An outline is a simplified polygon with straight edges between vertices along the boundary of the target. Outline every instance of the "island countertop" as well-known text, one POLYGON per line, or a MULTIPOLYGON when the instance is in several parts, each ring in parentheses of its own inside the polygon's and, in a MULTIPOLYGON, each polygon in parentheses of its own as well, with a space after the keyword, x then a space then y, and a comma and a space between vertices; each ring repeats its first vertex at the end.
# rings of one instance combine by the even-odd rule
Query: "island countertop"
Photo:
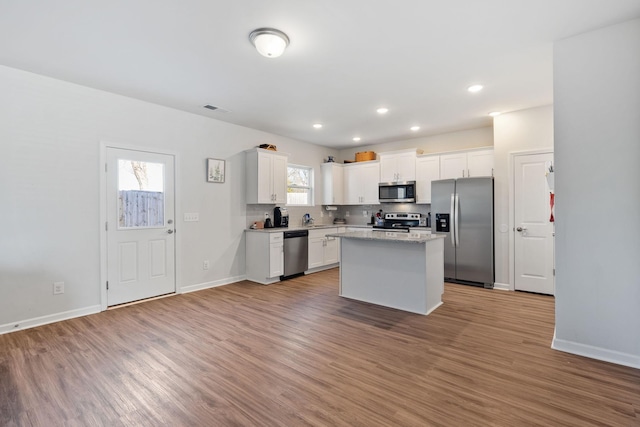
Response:
POLYGON ((383 230, 367 230, 363 231, 359 231, 327 234, 328 237, 334 237, 350 239, 369 240, 377 241, 400 242, 423 244, 438 239, 445 239, 444 235, 415 232, 399 232, 383 230))

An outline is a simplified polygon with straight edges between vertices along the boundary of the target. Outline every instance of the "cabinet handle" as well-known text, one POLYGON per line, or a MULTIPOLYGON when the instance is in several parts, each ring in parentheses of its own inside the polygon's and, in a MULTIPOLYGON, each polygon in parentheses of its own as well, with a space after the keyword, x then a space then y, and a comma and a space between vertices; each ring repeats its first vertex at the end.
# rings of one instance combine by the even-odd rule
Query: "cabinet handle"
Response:
POLYGON ((463 168, 462 173, 462 177, 465 177, 465 173, 463 168))

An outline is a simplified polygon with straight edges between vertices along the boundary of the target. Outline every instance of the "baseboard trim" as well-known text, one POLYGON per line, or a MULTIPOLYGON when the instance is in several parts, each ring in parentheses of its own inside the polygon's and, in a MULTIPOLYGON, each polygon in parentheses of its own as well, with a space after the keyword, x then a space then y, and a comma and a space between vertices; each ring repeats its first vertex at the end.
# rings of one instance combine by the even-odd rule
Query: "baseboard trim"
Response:
POLYGON ((335 268, 339 266, 339 263, 332 263, 334 264, 330 264, 323 266, 317 267, 304 271, 305 275, 310 274, 312 274, 318 272, 335 268))
POLYGON ((612 363, 630 367, 640 369, 640 356, 624 353, 602 348, 574 342, 557 338, 554 329, 554 333, 551 348, 560 351, 612 363))
POLYGON ((494 289, 510 291, 512 290, 511 285, 509 284, 495 282, 494 285, 494 289))
POLYGON ((230 284, 245 280, 247 279, 245 274, 240 276, 235 276, 223 279, 187 286, 180 288, 178 293, 183 294, 216 287, 230 284))
POLYGON ((8 324, 0 325, 0 334, 4 334, 17 331, 36 327, 61 321, 98 313, 102 310, 100 304, 79 309, 62 312, 30 319, 26 319, 8 324))

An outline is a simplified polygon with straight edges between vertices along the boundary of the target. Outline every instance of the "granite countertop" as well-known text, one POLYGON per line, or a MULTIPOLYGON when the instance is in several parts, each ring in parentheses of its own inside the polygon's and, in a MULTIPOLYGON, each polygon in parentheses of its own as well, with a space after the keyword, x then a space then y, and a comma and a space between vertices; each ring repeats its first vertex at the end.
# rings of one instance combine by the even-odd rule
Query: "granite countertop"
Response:
MULTIPOLYGON (((251 232, 255 232, 272 233, 288 231, 307 230, 322 229, 337 228, 341 227, 354 228, 360 228, 363 230, 369 231, 372 229, 372 225, 353 224, 321 224, 323 225, 303 226, 292 226, 285 228, 283 227, 273 228, 253 229, 249 228, 245 231, 251 232)), ((421 227, 417 227, 415 228, 411 228, 411 231, 416 231, 420 230, 424 235, 425 231, 430 233, 431 228, 421 227)))
POLYGON ((335 224, 336 225, 328 224, 326 225, 303 226, 283 227, 272 228, 254 229, 249 228, 245 231, 252 232, 261 232, 272 233, 288 231, 307 230, 321 229, 325 229, 342 227, 346 227, 349 225, 339 224, 341 225, 335 224))
POLYGON ((438 234, 431 234, 416 232, 398 232, 382 230, 367 230, 365 231, 348 232, 344 233, 329 234, 326 236, 333 237, 380 241, 398 242, 417 243, 421 244, 445 237, 444 235, 438 234))

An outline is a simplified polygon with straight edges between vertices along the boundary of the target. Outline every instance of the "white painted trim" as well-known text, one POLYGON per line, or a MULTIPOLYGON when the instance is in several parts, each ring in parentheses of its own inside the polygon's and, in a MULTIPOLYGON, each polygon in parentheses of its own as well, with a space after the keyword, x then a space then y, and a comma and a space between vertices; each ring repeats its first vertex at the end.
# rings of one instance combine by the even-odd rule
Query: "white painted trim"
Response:
POLYGON ((553 147, 539 149, 515 151, 509 153, 508 172, 508 194, 509 200, 508 204, 509 214, 509 248, 508 252, 509 256, 509 261, 508 265, 509 269, 509 280, 511 289, 515 291, 515 247, 514 240, 515 218, 515 161, 517 156, 519 156, 554 153, 553 147))
POLYGON ((339 261, 338 263, 334 263, 326 265, 313 268, 305 271, 304 273, 305 275, 312 274, 318 272, 335 268, 339 266, 339 261))
POLYGON ((509 284, 495 282, 494 285, 494 289, 508 291, 513 291, 513 285, 509 284))
POLYGON ((27 329, 52 323, 97 313, 101 311, 100 304, 79 309, 57 313, 35 318, 22 320, 8 324, 0 325, 0 334, 4 334, 21 330, 27 329))
POLYGON ((246 280, 246 274, 241 276, 236 276, 218 280, 214 281, 207 282, 199 284, 186 286, 179 289, 178 293, 183 294, 197 291, 212 288, 230 284, 246 280))
MULTIPOLYGON (((100 224, 99 222, 100 236, 100 305, 100 311, 106 311, 108 302, 106 285, 107 279, 107 261, 108 257, 107 242, 107 233, 105 229, 105 224, 107 220, 106 205, 107 184, 106 173, 104 169, 107 161, 107 148, 121 149, 168 155, 173 156, 174 166, 174 223, 177 227, 177 221, 180 203, 180 193, 178 189, 179 180, 178 165, 179 156, 177 151, 163 149, 159 149, 106 140, 100 140, 100 155, 99 170, 100 172, 99 187, 100 224)), ((181 273, 179 270, 181 255, 179 248, 181 247, 181 233, 176 232, 175 237, 174 270, 175 274, 176 294, 178 290, 177 284, 180 283, 181 273)))
POLYGON ((639 369, 640 369, 640 356, 626 353, 619 352, 599 347, 592 346, 571 341, 559 339, 556 337, 554 329, 554 335, 551 348, 560 351, 599 360, 639 369))

